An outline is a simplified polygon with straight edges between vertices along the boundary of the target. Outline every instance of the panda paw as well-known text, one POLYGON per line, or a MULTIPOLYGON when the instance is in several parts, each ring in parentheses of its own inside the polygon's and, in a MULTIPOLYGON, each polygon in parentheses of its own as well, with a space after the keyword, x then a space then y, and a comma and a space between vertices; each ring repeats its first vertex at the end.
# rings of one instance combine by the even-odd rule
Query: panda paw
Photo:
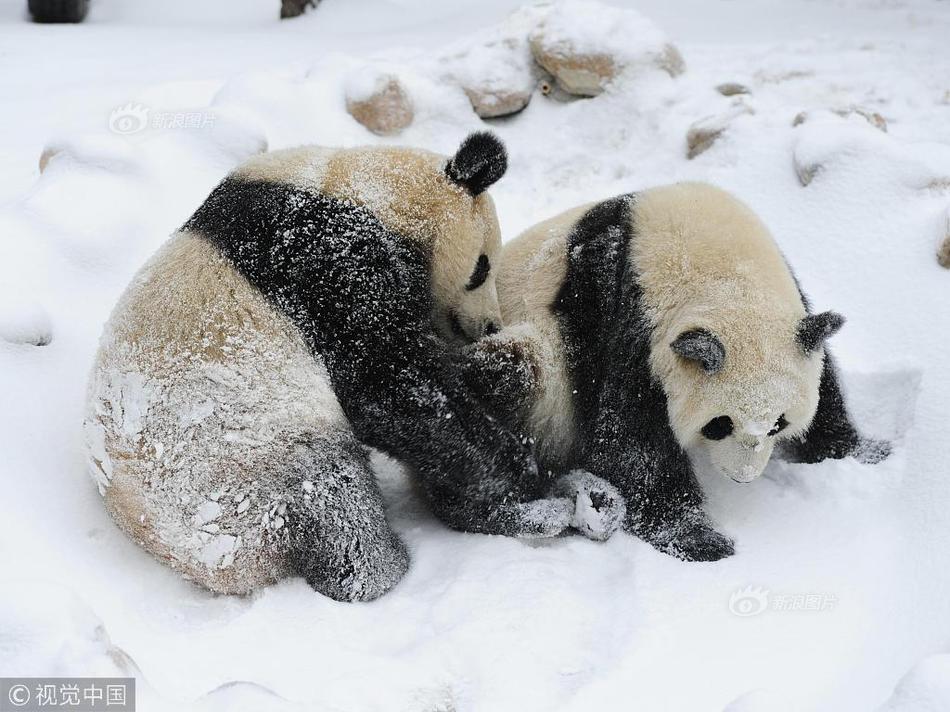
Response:
POLYGON ((623 497, 613 485, 590 473, 582 470, 575 470, 559 478, 555 485, 555 493, 573 503, 570 526, 591 540, 606 541, 622 524, 626 515, 626 505, 623 497))
POLYGON ((704 519, 691 519, 683 522, 676 528, 676 532, 658 548, 670 555, 685 561, 699 561, 710 562, 729 557, 735 553, 735 549, 733 540, 718 532, 704 519))

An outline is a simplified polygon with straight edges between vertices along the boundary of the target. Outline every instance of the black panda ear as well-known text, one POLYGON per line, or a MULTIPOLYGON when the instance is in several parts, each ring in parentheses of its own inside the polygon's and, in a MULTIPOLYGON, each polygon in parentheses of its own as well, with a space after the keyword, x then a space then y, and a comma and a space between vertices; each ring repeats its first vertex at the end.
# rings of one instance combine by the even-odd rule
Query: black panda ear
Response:
POLYGON ((725 347, 715 335, 704 329, 694 329, 680 334, 670 345, 672 350, 683 358, 699 362, 705 373, 711 375, 720 371, 724 365, 726 354, 725 347))
POLYGON ((798 324, 796 335, 796 339, 806 356, 814 351, 828 338, 838 332, 845 322, 843 315, 830 311, 817 314, 805 316, 798 324))
POLYGON ((471 134, 464 140, 455 154, 448 162, 445 168, 445 173, 451 181, 463 187, 473 196, 479 195, 503 176, 507 168, 507 152, 501 141, 491 132, 477 132, 471 134))

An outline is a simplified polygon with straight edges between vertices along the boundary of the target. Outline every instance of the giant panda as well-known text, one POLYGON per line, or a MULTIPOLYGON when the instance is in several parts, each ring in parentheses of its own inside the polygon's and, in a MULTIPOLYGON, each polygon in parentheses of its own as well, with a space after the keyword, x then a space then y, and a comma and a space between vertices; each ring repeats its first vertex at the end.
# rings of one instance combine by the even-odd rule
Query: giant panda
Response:
POLYGON ((537 459, 543 468, 569 470, 580 467, 616 485, 626 502, 625 528, 662 551, 686 560, 717 560, 733 553, 733 542, 715 530, 702 509, 703 498, 687 452, 706 454, 715 468, 736 482, 748 483, 760 475, 777 445, 786 458, 807 463, 850 455, 874 463, 889 454, 889 443, 861 438, 848 415, 833 360, 823 342, 843 325, 843 317, 833 312, 813 313, 786 261, 764 225, 748 207, 723 190, 703 183, 680 183, 574 208, 531 228, 504 246, 496 281, 506 330, 470 348, 464 359, 472 387, 503 416, 524 423, 536 442, 537 459))
POLYGON ((554 536, 566 528, 574 511, 564 497, 544 499, 546 485, 523 438, 503 427, 473 396, 448 357, 449 345, 493 333, 501 323, 493 269, 501 244, 489 187, 506 171, 506 149, 492 134, 475 133, 449 159, 423 150, 394 147, 335 149, 308 146, 259 155, 233 171, 133 279, 106 323, 91 377, 85 429, 90 467, 114 521, 150 553, 215 592, 244 593, 289 574, 301 574, 318 591, 338 600, 371 600, 391 588, 408 568, 407 550, 389 527, 366 448, 381 449, 408 464, 433 512, 451 527, 464 531, 527 536, 554 536))

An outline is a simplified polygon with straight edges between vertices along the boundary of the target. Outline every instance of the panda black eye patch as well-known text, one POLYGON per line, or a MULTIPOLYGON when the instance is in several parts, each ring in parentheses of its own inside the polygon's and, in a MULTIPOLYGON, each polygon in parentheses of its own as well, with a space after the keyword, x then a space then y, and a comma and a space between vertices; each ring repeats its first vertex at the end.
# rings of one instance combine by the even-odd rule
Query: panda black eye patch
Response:
POLYGON ((490 261, 487 255, 483 254, 479 256, 474 270, 468 283, 465 288, 468 292, 474 290, 481 286, 486 281, 491 269, 490 261))
POLYGON ((787 427, 789 423, 786 419, 784 414, 779 416, 779 417, 773 427, 768 433, 769 436, 773 436, 776 435, 787 427))
POLYGON ((722 440, 733 432, 733 424, 730 417, 724 415, 712 419, 704 426, 701 431, 704 437, 711 440, 722 440))

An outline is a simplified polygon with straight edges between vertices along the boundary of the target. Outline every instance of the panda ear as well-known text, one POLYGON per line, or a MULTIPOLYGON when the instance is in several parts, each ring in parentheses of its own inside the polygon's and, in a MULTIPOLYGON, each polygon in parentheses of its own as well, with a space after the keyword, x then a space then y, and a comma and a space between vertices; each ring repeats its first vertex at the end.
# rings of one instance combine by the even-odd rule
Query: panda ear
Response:
POLYGON ((715 335, 704 329, 695 329, 681 333, 670 345, 672 350, 685 359, 696 361, 700 364, 706 374, 711 375, 720 371, 724 365, 726 354, 725 347, 715 335))
POLYGON ((819 314, 807 315, 799 322, 796 333, 796 339, 806 356, 810 354, 823 344, 826 339, 838 332, 845 322, 845 318, 836 312, 828 311, 819 314))
POLYGON ((448 162, 445 168, 446 175, 453 182, 463 187, 473 196, 479 195, 503 176, 507 168, 507 152, 501 141, 491 132, 477 132, 471 134, 464 140, 455 154, 448 162))

